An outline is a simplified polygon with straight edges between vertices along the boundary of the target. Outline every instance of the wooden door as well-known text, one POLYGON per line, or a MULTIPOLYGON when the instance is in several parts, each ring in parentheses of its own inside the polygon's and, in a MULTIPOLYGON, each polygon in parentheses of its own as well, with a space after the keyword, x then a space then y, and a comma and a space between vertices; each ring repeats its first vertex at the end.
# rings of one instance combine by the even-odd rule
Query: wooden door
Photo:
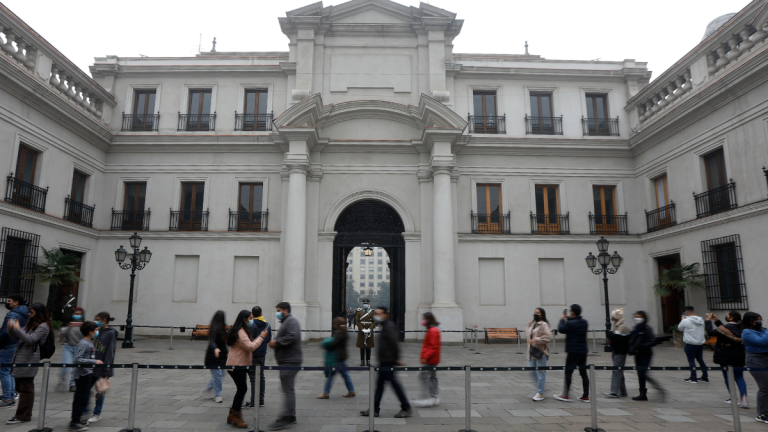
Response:
MULTIPOLYGON (((666 174, 654 179, 654 186, 656 197, 656 208, 660 209, 669 205, 669 201, 667 185, 667 178, 666 174)), ((665 226, 670 225, 672 216, 670 210, 662 210, 658 212, 659 226, 665 226)))
MULTIPOLYGON (((74 308, 79 303, 79 282, 67 282, 61 285, 54 287, 57 291, 55 299, 55 303, 53 311, 51 311, 52 319, 63 321, 67 321, 71 319, 72 312, 74 308)), ((63 254, 76 256, 81 259, 76 265, 76 276, 80 277, 80 273, 83 254, 81 253, 68 250, 63 250, 63 254)))
MULTIPOLYGON (((669 295, 660 298, 662 311, 662 322, 663 328, 661 333, 669 333, 670 327, 679 323, 683 311, 684 295, 678 291, 674 291, 669 295)), ((658 277, 661 277, 663 271, 670 268, 676 264, 680 264, 680 254, 675 254, 656 258, 657 264, 658 277)))
POLYGON ((501 200, 501 184, 478 184, 477 187, 477 223, 477 231, 480 232, 492 233, 496 232, 500 233, 503 232, 503 228, 501 200))

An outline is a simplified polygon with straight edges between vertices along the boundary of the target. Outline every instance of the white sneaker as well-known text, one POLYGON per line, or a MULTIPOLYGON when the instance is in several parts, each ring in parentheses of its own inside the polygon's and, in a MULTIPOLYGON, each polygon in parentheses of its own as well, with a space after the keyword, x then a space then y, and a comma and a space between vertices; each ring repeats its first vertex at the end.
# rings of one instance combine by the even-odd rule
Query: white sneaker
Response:
POLYGON ((435 397, 433 398, 431 398, 432 406, 437 406, 441 403, 440 402, 439 398, 435 397))
POLYGON ((222 397, 220 396, 216 396, 214 399, 216 403, 222 403, 223 401, 222 397))
POLYGON ((101 415, 93 415, 92 417, 87 420, 88 424, 94 423, 99 421, 103 418, 102 417, 101 415))
POLYGON ((411 401, 411 405, 415 407, 421 408, 430 407, 432 406, 431 399, 424 399, 422 400, 417 400, 411 401))
POLYGON ((532 397, 532 400, 535 401, 540 401, 544 400, 544 396, 542 394, 538 393, 532 397))

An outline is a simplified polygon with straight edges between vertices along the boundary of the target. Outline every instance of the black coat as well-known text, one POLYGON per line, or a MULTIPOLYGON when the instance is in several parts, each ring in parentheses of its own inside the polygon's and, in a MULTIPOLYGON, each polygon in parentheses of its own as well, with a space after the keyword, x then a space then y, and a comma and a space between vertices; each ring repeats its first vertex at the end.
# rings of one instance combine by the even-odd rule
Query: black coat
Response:
POLYGON ((561 333, 566 334, 566 346, 565 351, 574 354, 587 354, 588 352, 587 338, 588 322, 579 316, 566 319, 565 320, 561 319, 558 326, 558 331, 561 333))
POLYGON ((644 323, 636 325, 630 334, 629 339, 629 354, 642 357, 649 357, 653 355, 652 347, 656 345, 657 341, 651 327, 644 323))
POLYGON ((227 357, 229 351, 226 342, 226 331, 222 328, 217 331, 215 329, 211 329, 209 336, 209 341, 206 352, 204 365, 207 367, 215 367, 219 366, 222 367, 226 366, 227 357), (215 357, 215 351, 216 347, 220 350, 220 354, 218 358, 215 357))
POLYGON ((707 320, 705 323, 705 328, 708 335, 717 337, 717 341, 715 347, 715 351, 713 359, 714 363, 726 366, 744 367, 746 351, 743 343, 741 340, 741 329, 738 324, 730 323, 723 324, 720 320, 716 321, 713 326, 712 321, 707 320), (721 331, 720 326, 722 326, 726 329, 731 332, 732 336, 728 335, 726 331, 721 331))
POLYGON ((629 350, 629 345, 630 335, 623 335, 617 334, 613 332, 609 332, 609 338, 613 353, 619 355, 624 355, 628 354, 629 350))
POLYGON ((379 339, 376 344, 378 357, 381 364, 395 364, 399 359, 398 335, 396 326, 394 322, 390 320, 384 320, 381 325, 381 329, 379 335, 379 339))
POLYGON ((250 329, 250 339, 253 340, 257 338, 266 328, 268 331, 266 338, 264 338, 260 347, 253 351, 252 356, 255 365, 256 359, 266 356, 269 342, 272 340, 272 330, 270 324, 265 321, 254 319, 254 325, 250 329))

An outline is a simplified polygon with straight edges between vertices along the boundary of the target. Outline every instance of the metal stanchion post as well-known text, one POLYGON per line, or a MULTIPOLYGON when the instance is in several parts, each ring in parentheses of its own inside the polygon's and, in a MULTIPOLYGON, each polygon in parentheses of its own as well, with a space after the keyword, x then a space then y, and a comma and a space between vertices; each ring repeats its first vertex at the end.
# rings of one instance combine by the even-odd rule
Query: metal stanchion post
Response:
POLYGON ((458 432, 476 432, 471 429, 471 366, 467 365, 465 367, 465 428, 458 432))
POLYGON ((475 336, 475 350, 474 354, 482 354, 479 352, 478 341, 479 338, 477 334, 479 332, 476 330, 474 330, 475 336))
POLYGON ((742 431, 740 422, 739 405, 740 396, 738 388, 735 381, 733 367, 727 367, 727 375, 729 383, 729 387, 731 399, 731 404, 733 419, 733 424, 734 430, 729 432, 740 432, 742 431))
POLYGON ((593 353, 597 353, 596 348, 596 330, 592 330, 593 336, 593 353))
POLYGON ((42 383, 42 393, 40 399, 40 404, 38 418, 38 425, 36 429, 30 430, 30 432, 51 432, 53 429, 44 427, 45 421, 45 414, 47 403, 48 385, 49 381, 50 369, 50 361, 44 362, 44 367, 42 383))
POLYGON ((374 420, 375 416, 374 407, 375 383, 374 372, 376 367, 372 366, 369 366, 369 408, 368 412, 369 416, 369 429, 364 432, 379 432, 374 429, 374 420))
POLYGON ((175 327, 171 326, 170 333, 170 345, 169 350, 174 350, 173 345, 173 332, 174 328, 175 327))
POLYGON ((590 394, 591 420, 591 426, 585 428, 585 432, 606 432, 602 429, 598 428, 597 421, 597 408, 596 387, 595 369, 594 364, 589 364, 589 376, 590 382, 589 386, 590 394))
POLYGON ((137 398, 138 376, 138 364, 133 362, 132 367, 132 377, 130 391, 129 413, 128 416, 128 428, 120 430, 120 432, 141 432, 141 429, 134 427, 135 417, 136 402, 137 398))
MULTIPOLYGON (((254 397, 254 418, 253 425, 254 423, 253 429, 248 432, 264 432, 259 428, 260 412, 260 405, 256 401, 254 397)), ((255 365, 255 379, 254 383, 258 383, 254 385, 256 385, 260 382, 261 370, 261 365, 255 365)))
POLYGON ((552 330, 553 335, 552 336, 553 348, 552 353, 555 354, 560 354, 557 352, 556 341, 556 331, 552 330))
POLYGON ((517 354, 522 354, 521 349, 521 340, 518 332, 517 345, 517 349, 518 347, 517 354))
POLYGON ((463 348, 467 348, 466 335, 466 327, 462 333, 463 339, 463 348))

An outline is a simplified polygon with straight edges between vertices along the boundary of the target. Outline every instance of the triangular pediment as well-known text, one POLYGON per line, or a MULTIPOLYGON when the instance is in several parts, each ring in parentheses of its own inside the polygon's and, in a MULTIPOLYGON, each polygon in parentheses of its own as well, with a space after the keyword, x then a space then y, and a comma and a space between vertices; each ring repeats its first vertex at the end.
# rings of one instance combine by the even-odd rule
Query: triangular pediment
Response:
POLYGON ((327 15, 324 19, 328 22, 337 23, 372 24, 396 24, 409 23, 414 20, 414 15, 413 11, 410 7, 388 0, 354 0, 335 6, 331 6, 327 7, 327 15))

